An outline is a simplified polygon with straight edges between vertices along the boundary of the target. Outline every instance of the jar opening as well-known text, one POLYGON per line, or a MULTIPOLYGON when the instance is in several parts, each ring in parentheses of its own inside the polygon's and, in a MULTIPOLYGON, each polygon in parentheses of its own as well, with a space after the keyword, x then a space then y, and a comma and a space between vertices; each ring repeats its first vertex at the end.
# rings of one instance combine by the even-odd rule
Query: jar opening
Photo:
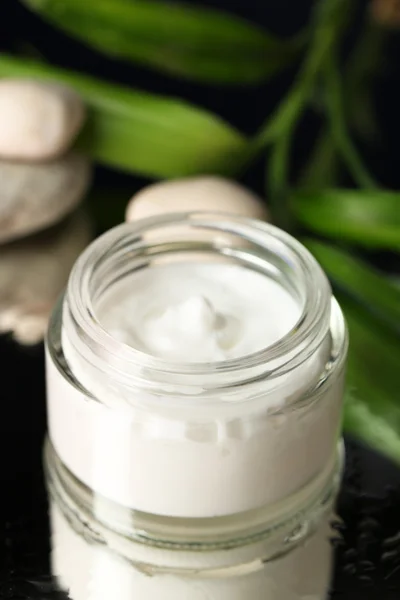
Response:
POLYGON ((206 389, 208 378, 212 389, 225 388, 278 377, 307 360, 324 341, 329 333, 331 294, 329 283, 322 270, 309 252, 291 236, 269 224, 218 213, 181 213, 149 218, 135 223, 124 224, 106 233, 89 246, 77 262, 70 277, 64 308, 63 322, 69 341, 76 352, 90 354, 90 362, 100 368, 104 365, 127 384, 147 380, 155 382, 181 384, 187 394, 198 393, 199 386, 206 389), (151 355, 116 339, 103 325, 97 313, 98 303, 107 291, 132 273, 179 262, 188 264, 193 261, 211 265, 217 262, 230 265, 241 265, 278 283, 295 299, 299 307, 299 316, 293 327, 274 343, 243 356, 210 362, 179 362, 151 355))

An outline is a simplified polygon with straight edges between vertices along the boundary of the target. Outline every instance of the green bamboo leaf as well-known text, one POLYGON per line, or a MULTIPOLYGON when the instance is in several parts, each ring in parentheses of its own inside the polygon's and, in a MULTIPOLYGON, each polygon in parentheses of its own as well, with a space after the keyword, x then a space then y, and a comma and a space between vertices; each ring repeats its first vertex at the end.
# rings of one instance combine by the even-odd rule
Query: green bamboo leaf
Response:
MULTIPOLYGON (((372 324, 370 316, 366 311, 358 314, 352 314, 344 307, 347 323, 349 328, 351 348, 349 353, 348 366, 348 382, 352 388, 358 390, 358 395, 368 403, 371 410, 379 411, 385 402, 389 407, 393 402, 395 414, 398 414, 397 427, 400 436, 400 404, 398 398, 398 392, 400 381, 399 373, 400 355, 400 337, 393 332, 390 336, 372 324)), ((360 311, 359 305, 356 310, 360 311)))
POLYGON ((291 207, 295 217, 299 223, 313 231, 331 238, 357 243, 366 247, 400 250, 400 192, 373 190, 364 191, 347 189, 331 189, 332 190, 309 191, 300 191, 294 194, 291 201, 291 207))
POLYGON ((215 10, 175 3, 169 3, 145 0, 24 0, 27 5, 53 24, 98 50, 113 56, 147 65, 175 75, 207 82, 230 83, 254 83, 272 75, 289 64, 298 53, 300 46, 299 39, 285 41, 270 35, 257 26, 230 15, 215 10))
POLYGON ((394 460, 400 464, 400 405, 398 394, 400 383, 400 338, 378 318, 370 315, 365 309, 339 293, 338 298, 344 310, 350 333, 350 344, 347 374, 348 393, 345 405, 344 422, 345 430, 394 460))
POLYGON ((390 415, 393 409, 397 412, 397 405, 391 403, 385 407, 383 406, 380 414, 370 409, 369 404, 365 399, 365 396, 359 398, 358 394, 349 390, 346 396, 344 415, 344 427, 346 432, 361 440, 367 445, 390 458, 394 461, 400 464, 400 454, 399 415, 396 414, 396 421, 387 417, 387 407, 390 415))
POLYGON ((390 279, 347 251, 313 239, 307 239, 302 241, 314 255, 334 284, 373 311, 395 328, 400 328, 400 290, 392 283, 390 279))
POLYGON ((177 177, 200 173, 213 173, 232 174, 239 165, 247 148, 246 139, 219 118, 205 111, 179 100, 158 96, 100 81, 90 77, 34 62, 25 61, 0 54, 0 77, 27 77, 53 81, 68 85, 77 91, 88 106, 88 118, 77 145, 94 159, 111 166, 156 177, 177 177))

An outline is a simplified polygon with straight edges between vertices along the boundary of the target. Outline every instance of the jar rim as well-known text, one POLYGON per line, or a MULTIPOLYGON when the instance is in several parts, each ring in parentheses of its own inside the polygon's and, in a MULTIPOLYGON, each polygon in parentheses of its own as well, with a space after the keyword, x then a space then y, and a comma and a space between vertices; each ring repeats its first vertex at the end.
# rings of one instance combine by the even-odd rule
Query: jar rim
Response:
MULTIPOLYGON (((282 370, 289 366, 285 358, 290 351, 306 342, 310 353, 322 342, 329 330, 331 289, 325 274, 310 252, 289 234, 268 223, 222 213, 190 213, 173 213, 122 224, 100 236, 86 249, 76 263, 70 276, 67 291, 67 301, 72 320, 77 328, 84 332, 85 341, 95 353, 101 348, 107 348, 108 353, 131 367, 138 364, 143 370, 171 375, 202 376, 210 373, 223 375, 238 370, 248 371, 260 366, 275 363, 275 367, 267 370, 269 379, 282 374, 282 370), (222 231, 226 233, 239 235, 261 248, 268 248, 271 243, 279 246, 280 251, 286 250, 288 262, 296 259, 304 291, 304 304, 298 322, 289 332, 273 344, 244 356, 213 362, 196 362, 184 363, 153 356, 117 340, 104 328, 96 316, 90 287, 96 268, 114 252, 122 248, 126 250, 144 234, 156 228, 177 225, 222 231)), ((301 357, 290 358, 290 368, 294 367, 296 359, 302 361, 301 357)), ((131 369, 124 369, 125 374, 131 369)))

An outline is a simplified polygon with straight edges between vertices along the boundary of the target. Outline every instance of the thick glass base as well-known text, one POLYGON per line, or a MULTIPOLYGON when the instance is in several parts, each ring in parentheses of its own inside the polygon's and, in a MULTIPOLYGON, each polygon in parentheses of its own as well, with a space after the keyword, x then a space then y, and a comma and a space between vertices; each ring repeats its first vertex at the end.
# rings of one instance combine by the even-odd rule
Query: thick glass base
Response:
POLYGON ((53 541, 52 566, 62 588, 68 589, 72 600, 108 600, 113 597, 123 600, 249 600, 325 600, 331 578, 332 548, 330 540, 333 536, 331 525, 334 503, 339 485, 343 454, 341 445, 334 464, 319 482, 286 506, 275 507, 275 511, 236 515, 230 518, 198 519, 167 519, 135 512, 113 504, 93 493, 74 478, 61 462, 48 441, 45 452, 47 478, 50 495, 53 541))

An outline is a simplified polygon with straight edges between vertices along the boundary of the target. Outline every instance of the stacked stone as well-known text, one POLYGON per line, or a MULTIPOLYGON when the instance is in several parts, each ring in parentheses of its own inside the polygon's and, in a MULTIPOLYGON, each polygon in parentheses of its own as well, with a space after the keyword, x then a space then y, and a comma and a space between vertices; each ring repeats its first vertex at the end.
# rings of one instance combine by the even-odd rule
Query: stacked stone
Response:
POLYGON ((0 87, 0 332, 12 332, 21 343, 36 343, 43 338, 51 308, 66 282, 73 262, 90 240, 90 229, 87 220, 80 214, 68 219, 84 198, 90 183, 91 166, 88 160, 70 150, 85 121, 85 108, 79 97, 71 90, 58 85, 31 80, 1 79, 0 87))

